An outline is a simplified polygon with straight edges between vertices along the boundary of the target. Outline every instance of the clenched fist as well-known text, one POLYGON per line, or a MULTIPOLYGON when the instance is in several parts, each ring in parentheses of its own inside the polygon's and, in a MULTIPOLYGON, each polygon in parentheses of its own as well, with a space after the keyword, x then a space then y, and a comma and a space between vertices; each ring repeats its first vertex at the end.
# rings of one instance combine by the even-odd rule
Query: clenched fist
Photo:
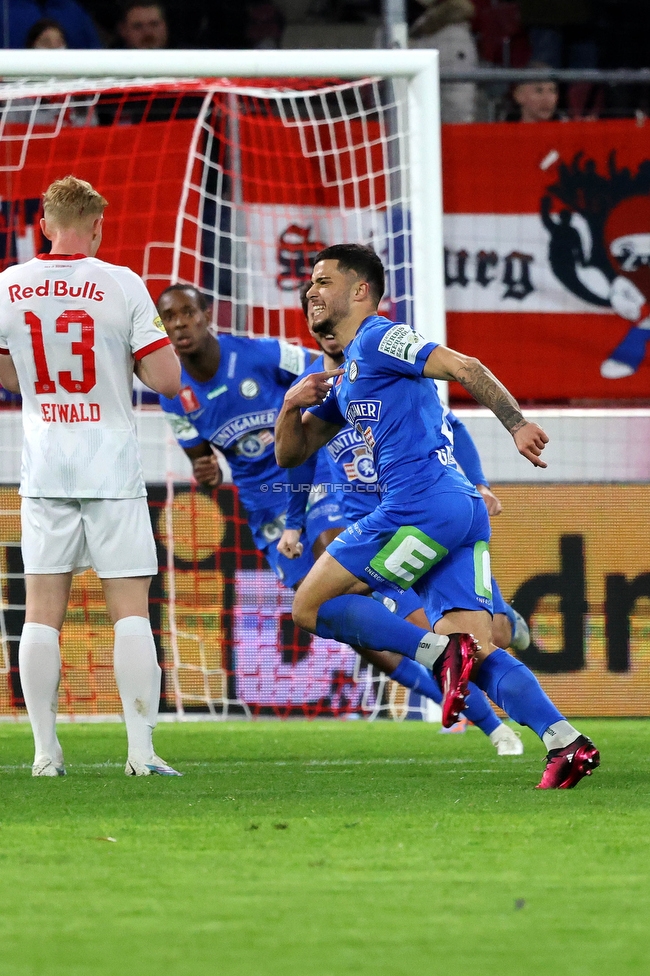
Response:
POLYGON ((211 487, 216 487, 220 485, 223 479, 223 475, 216 456, 212 454, 193 459, 192 464, 194 477, 199 484, 211 487))
POLYGON ((278 543, 278 551, 288 559, 293 559, 302 555, 304 545, 300 542, 301 530, 291 529, 285 529, 278 543))
POLYGON ((539 458, 549 440, 548 436, 542 428, 537 424, 533 422, 526 422, 511 432, 518 450, 521 455, 526 458, 534 465, 542 468, 546 468, 547 464, 539 458))

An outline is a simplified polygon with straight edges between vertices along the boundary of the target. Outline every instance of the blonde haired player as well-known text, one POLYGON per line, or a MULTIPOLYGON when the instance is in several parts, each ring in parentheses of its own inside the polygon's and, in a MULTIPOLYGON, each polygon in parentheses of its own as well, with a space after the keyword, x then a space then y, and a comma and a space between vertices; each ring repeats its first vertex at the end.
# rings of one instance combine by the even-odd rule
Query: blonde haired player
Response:
POLYGON ((35 740, 34 776, 65 775, 63 756, 55 728, 60 668, 59 633, 65 617, 73 574, 91 566, 100 578, 114 630, 114 667, 127 729, 128 746, 127 775, 180 775, 154 753, 152 737, 158 710, 161 676, 148 614, 148 591, 157 563, 131 403, 133 371, 151 388, 172 398, 180 387, 180 366, 143 282, 131 269, 105 263, 95 257, 101 242, 105 200, 89 183, 70 175, 51 184, 44 195, 43 233, 52 243, 52 252, 0 273, 0 384, 22 394, 24 439, 20 490, 23 556, 26 586, 26 615, 19 648, 19 673, 35 740))

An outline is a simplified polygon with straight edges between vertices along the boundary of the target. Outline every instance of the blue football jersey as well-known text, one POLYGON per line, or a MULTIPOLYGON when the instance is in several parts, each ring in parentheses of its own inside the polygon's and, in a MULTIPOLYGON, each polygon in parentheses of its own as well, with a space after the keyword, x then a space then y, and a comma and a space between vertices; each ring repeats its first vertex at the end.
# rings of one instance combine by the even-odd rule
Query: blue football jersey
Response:
POLYGON ((220 362, 216 373, 208 382, 197 382, 182 368, 180 393, 172 399, 160 397, 161 408, 167 413, 176 438, 182 448, 191 448, 207 440, 227 457, 242 502, 249 513, 283 513, 287 506, 287 472, 276 464, 274 449, 274 428, 287 389, 304 370, 309 353, 302 348, 278 339, 256 339, 226 335, 219 335, 220 362))
MULTIPOLYGON (((305 526, 305 514, 312 504, 326 495, 337 493, 337 472, 331 468, 326 448, 322 448, 313 455, 300 467, 288 469, 287 474, 291 487, 290 498, 287 509, 286 528, 301 529, 305 526), (307 491, 309 485, 319 489, 318 493, 307 491)), ((312 373, 323 372, 325 369, 324 358, 322 354, 309 365, 295 382, 312 373)))
POLYGON ((434 381, 422 376, 425 362, 436 344, 425 340, 403 324, 396 324, 381 316, 374 315, 366 318, 345 351, 345 372, 336 382, 323 404, 309 409, 323 420, 343 427, 352 426, 373 456, 383 505, 386 510, 425 504, 432 491, 455 489, 477 495, 476 490, 458 469, 453 454, 453 436, 434 381))
POLYGON ((348 425, 335 435, 326 446, 333 475, 342 486, 342 507, 347 520, 352 522, 356 521, 373 510, 380 501, 379 487, 373 455, 366 444, 362 436, 355 428, 348 425))
POLYGON ((482 467, 482 462, 475 444, 466 426, 451 410, 447 410, 446 419, 451 428, 453 436, 453 453, 464 474, 473 485, 484 485, 490 487, 482 467))
MULTIPOLYGON (((336 494, 346 520, 353 522, 367 514, 375 508, 379 500, 377 480, 373 457, 361 435, 352 426, 346 426, 323 448, 312 457, 314 468, 312 485, 327 485, 326 492, 336 494)), ((305 507, 293 496, 286 521, 288 527, 301 527, 305 507)), ((305 371, 303 376, 326 370, 322 353, 305 371)), ((290 472, 290 477, 297 486, 299 476, 290 472)), ((290 469, 295 472, 300 469, 290 469)))
MULTIPOLYGON (((318 485, 329 486, 324 490, 331 490, 332 482, 331 473, 326 450, 322 449, 316 453, 315 469, 313 475, 313 484, 318 485)), ((299 378, 300 379, 310 374, 325 371, 324 356, 321 354, 307 367, 299 378)))

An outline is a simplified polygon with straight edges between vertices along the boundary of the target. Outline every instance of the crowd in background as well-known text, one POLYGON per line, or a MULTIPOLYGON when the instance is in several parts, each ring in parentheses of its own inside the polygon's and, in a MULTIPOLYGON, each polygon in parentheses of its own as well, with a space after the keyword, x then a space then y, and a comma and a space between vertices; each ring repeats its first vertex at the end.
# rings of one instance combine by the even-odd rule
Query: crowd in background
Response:
MULTIPOLYGON (((556 69, 641 69, 650 67, 650 51, 647 40, 650 32, 650 4, 645 0, 432 0, 422 13, 423 0, 408 0, 416 10, 416 19, 409 24, 412 45, 440 49, 441 68, 451 74, 477 67, 556 69)), ((561 118, 592 118, 629 116, 650 111, 650 86, 631 83, 611 85, 577 82, 561 87, 551 81, 505 87, 450 83, 443 91, 443 121, 458 122, 492 119, 539 121, 561 118)))
MULTIPOLYGON (((319 24, 336 21, 347 25, 380 18, 380 0, 257 0, 167 0, 163 2, 104 0, 0 0, 0 46, 14 48, 30 46, 30 30, 42 19, 58 23, 64 43, 71 48, 125 47, 140 48, 236 48, 281 47, 286 18, 298 15, 313 26, 314 48, 319 46, 319 24)), ((556 68, 636 68, 648 66, 648 30, 650 26, 650 4, 645 0, 406 0, 407 16, 413 41, 433 36, 453 26, 465 24, 480 63, 524 68, 531 60, 556 68)), ((58 40, 40 46, 62 46, 58 40)))
MULTIPOLYGON (((154 0, 0 0, 0 46, 16 48, 116 48, 149 49, 324 47, 367 47, 372 33, 359 34, 359 25, 375 27, 375 44, 381 45, 380 0, 154 0), (294 22, 302 20, 302 31, 296 34, 294 22), (337 35, 326 34, 336 24, 337 35)), ((635 69, 650 67, 650 2, 646 0, 405 0, 411 46, 439 49, 442 70, 447 76, 485 66, 514 68, 635 69)), ((594 118, 650 114, 650 85, 574 83, 560 88, 552 81, 515 85, 476 85, 466 80, 443 85, 442 112, 444 122, 465 122, 495 119, 537 121, 559 118, 594 118)))

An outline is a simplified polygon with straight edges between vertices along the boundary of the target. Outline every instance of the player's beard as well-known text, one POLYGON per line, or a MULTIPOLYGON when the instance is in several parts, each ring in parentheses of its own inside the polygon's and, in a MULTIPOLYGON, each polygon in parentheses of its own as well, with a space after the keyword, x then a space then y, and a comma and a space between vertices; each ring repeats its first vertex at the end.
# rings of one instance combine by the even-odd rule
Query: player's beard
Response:
POLYGON ((317 335, 324 337, 335 334, 335 326, 332 322, 331 316, 320 323, 312 325, 313 332, 317 335))
POLYGON ((325 319, 317 323, 312 323, 312 328, 314 333, 321 336, 331 335, 336 336, 336 329, 338 325, 349 313, 349 306, 343 307, 333 308, 325 319))

